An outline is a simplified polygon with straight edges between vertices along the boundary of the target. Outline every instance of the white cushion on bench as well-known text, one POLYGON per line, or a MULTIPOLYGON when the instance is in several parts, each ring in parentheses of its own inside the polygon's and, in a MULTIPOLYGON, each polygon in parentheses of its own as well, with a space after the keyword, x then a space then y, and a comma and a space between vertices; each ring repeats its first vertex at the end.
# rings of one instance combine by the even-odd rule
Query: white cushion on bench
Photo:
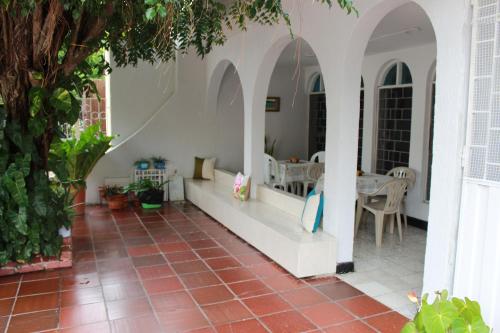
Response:
POLYGON ((336 267, 336 243, 334 237, 320 231, 314 234, 305 232, 300 223, 300 217, 289 213, 268 203, 253 199, 246 202, 242 202, 232 197, 231 185, 228 186, 230 175, 221 175, 221 171, 216 171, 216 182, 187 179, 185 186, 187 199, 189 200, 240 237, 272 259, 296 277, 303 277, 335 273, 336 267))

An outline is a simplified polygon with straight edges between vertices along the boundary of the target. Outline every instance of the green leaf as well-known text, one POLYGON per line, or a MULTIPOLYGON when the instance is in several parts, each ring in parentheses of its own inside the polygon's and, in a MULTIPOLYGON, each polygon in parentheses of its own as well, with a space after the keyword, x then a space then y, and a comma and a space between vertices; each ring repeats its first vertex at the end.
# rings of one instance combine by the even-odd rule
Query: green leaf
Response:
POLYGON ((154 19, 157 13, 156 7, 151 7, 146 10, 145 15, 147 20, 150 20, 154 19))
POLYGON ((20 207, 17 213, 12 211, 9 211, 8 215, 10 222, 14 224, 17 231, 23 235, 28 235, 27 215, 26 208, 27 207, 20 207))
POLYGON ((408 322, 403 328, 401 332, 402 333, 418 333, 417 327, 416 326, 414 322, 408 322))
POLYGON ((451 325, 454 318, 458 315, 456 308, 451 304, 447 302, 440 303, 438 298, 435 303, 431 305, 424 304, 422 307, 422 318, 424 326, 427 332, 440 333, 445 333, 451 325))
POLYGON ((27 206, 28 202, 28 198, 26 192, 24 176, 22 172, 18 170, 14 170, 11 166, 3 178, 3 183, 5 187, 12 197, 17 205, 21 207, 27 206))
POLYGON ((69 91, 63 88, 58 88, 56 89, 55 89, 50 98, 50 103, 55 109, 59 111, 68 112, 71 108, 71 97, 69 91))

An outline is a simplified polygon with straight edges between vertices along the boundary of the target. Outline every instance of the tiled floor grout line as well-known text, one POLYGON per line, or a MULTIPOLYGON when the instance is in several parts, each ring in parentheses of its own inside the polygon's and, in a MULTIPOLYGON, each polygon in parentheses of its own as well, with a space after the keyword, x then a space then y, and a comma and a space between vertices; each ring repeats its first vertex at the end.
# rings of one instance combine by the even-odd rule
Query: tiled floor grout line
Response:
POLYGON ((13 315, 16 303, 17 303, 18 298, 21 287, 23 280, 23 276, 22 274, 18 282, 18 285, 15 298, 11 308, 9 317, 6 324, 4 331, 5 333, 8 332, 13 315))
MULTIPOLYGON (((84 221, 83 221, 88 229, 88 232, 92 249, 94 255, 95 261, 94 263, 99 283, 99 286, 102 297, 102 301, 106 312, 106 318, 109 319, 107 304, 104 295, 104 290, 103 286, 99 272, 99 266, 98 259, 96 253, 94 234, 92 227, 88 222, 86 218, 86 213, 84 213, 84 221)), ((107 323, 110 332, 112 332, 111 321, 112 320, 108 320, 107 323)), ((116 224, 113 216, 110 212, 110 215, 116 228, 116 224)), ((59 328, 61 325, 61 313, 59 319, 59 328)), ((62 303, 61 305, 60 312, 62 312, 62 303)))
MULTIPOLYGON (((270 313, 263 316, 260 316, 254 313, 239 296, 236 295, 229 286, 223 281, 225 286, 240 302, 246 308, 249 313, 254 314, 256 319, 267 331, 272 333, 271 329, 260 319, 263 317, 274 315, 281 313, 285 313, 291 310, 286 310, 270 313)), ((276 294, 276 296, 289 305, 294 310, 298 312, 308 321, 316 328, 311 330, 312 331, 316 330, 320 328, 299 312, 294 306, 281 296, 281 294, 265 282, 262 277, 258 276, 253 273, 251 273, 255 275, 256 279, 245 280, 234 282, 236 283, 255 280, 259 281, 269 288, 269 289, 275 293, 266 294, 269 295, 276 294)), ((243 268, 247 269, 245 266, 238 258, 234 257, 234 258, 243 268)), ((246 298, 244 299, 255 298, 265 295, 257 295, 257 296, 246 298)), ((254 247, 243 240, 242 241, 253 248, 254 247)), ((218 241, 217 244, 221 245, 218 241)), ((223 245, 222 248, 226 249, 223 245)), ((285 272, 283 275, 287 275, 285 272)), ((192 220, 193 224, 195 222, 192 220)))
MULTIPOLYGON (((176 277, 183 286, 186 293, 191 299, 197 308, 204 317, 209 325, 209 327, 216 331, 214 326, 206 314, 190 292, 187 286, 172 266, 172 272, 176 273, 176 277)), ((182 235, 174 228, 162 214, 158 213, 158 214, 171 229, 182 239, 182 235)), ((168 264, 171 265, 162 250, 160 252, 168 264)), ((140 219, 142 225, 144 226, 144 224, 136 212, 136 216, 140 219)), ((152 239, 154 239, 146 227, 146 230, 152 239)), ((156 310, 153 306, 153 310, 156 315, 156 310)), ((155 241, 156 247, 159 244, 155 241)), ((195 255, 198 254, 194 251, 195 255)))
MULTIPOLYGON (((226 282, 222 280, 213 268, 206 264, 222 283, 223 286, 233 295, 233 299, 238 301, 252 316, 253 314, 253 319, 257 321, 264 329, 270 333, 272 333, 271 331, 260 318, 260 317, 255 314, 243 301, 238 295, 236 295, 226 282)), ((228 257, 232 258, 238 262, 238 263, 242 264, 237 258, 232 256, 229 251, 226 251, 227 249, 215 239, 209 235, 206 235, 213 241, 222 248, 230 255, 228 257)), ((203 232, 199 227, 194 221, 194 220, 186 216, 190 221, 196 225, 199 230, 203 232)), ((249 280, 241 281, 234 282, 236 283, 238 282, 253 281, 254 279, 249 280)), ((244 265, 240 266, 244 268, 244 265)), ((202 259, 204 262, 206 261, 202 259)), ((251 320, 251 318, 247 320, 251 320)))
MULTIPOLYGON (((147 290, 144 285, 143 281, 137 267, 133 263, 133 258, 128 252, 125 240, 123 236, 122 231, 118 225, 115 216, 111 214, 114 224, 117 229, 124 246, 127 253, 127 256, 131 261, 138 278, 138 282, 141 286, 145 294, 145 298, 146 298, 154 316, 156 320, 162 331, 165 331, 161 325, 158 315, 154 307, 149 294, 147 290)), ((142 227, 147 231, 149 236, 153 239, 149 233, 149 232, 145 227, 137 213, 133 210, 136 218, 139 222, 142 227)), ((108 308, 108 302, 105 298, 103 290, 103 295, 106 308, 108 308)), ((108 314, 109 322, 110 327, 113 321, 108 314)), ((112 326, 110 332, 113 332, 112 326)), ((157 244, 154 245, 157 246, 157 244)))

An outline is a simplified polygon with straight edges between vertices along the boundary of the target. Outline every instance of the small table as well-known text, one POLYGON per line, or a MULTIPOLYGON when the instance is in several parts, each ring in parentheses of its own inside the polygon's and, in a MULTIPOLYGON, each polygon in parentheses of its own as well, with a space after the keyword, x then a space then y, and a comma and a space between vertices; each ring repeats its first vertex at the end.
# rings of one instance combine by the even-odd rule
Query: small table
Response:
POLYGON ((297 183, 303 183, 308 180, 308 171, 310 167, 316 165, 320 165, 323 169, 324 174, 324 163, 318 163, 307 161, 301 161, 297 163, 293 163, 288 161, 279 161, 280 174, 283 179, 285 184, 293 184, 292 188, 297 183))
POLYGON ((366 198, 376 193, 379 195, 385 194, 383 192, 377 193, 378 190, 386 183, 394 179, 394 177, 389 176, 385 175, 373 174, 365 174, 365 175, 357 177, 357 188, 358 202, 356 212, 356 221, 361 217, 362 211, 362 204, 365 203, 366 198))

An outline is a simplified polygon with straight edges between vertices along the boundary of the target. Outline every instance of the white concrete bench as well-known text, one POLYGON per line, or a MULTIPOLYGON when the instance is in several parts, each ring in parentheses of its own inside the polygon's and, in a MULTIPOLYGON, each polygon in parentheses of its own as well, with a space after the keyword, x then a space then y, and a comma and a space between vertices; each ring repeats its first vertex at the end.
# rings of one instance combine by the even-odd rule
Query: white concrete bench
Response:
POLYGON ((316 234, 310 234, 303 230, 300 224, 300 219, 304 203, 304 199, 273 190, 265 186, 259 186, 257 190, 257 199, 252 199, 246 202, 241 202, 232 196, 232 186, 235 175, 224 171, 216 170, 215 181, 208 181, 187 179, 185 183, 186 198, 247 242, 275 261, 293 275, 299 278, 327 274, 336 273, 336 243, 335 238, 319 230, 316 234))

